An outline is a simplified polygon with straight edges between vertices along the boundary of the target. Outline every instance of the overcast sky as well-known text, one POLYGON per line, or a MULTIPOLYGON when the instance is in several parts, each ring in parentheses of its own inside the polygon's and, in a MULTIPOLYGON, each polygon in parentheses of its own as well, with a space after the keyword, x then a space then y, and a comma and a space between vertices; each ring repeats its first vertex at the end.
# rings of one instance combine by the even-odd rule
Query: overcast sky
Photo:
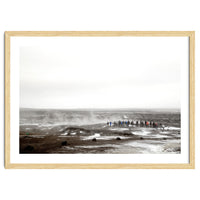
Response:
POLYGON ((20 47, 20 107, 33 108, 180 108, 180 101, 181 53, 180 55, 181 41, 179 38, 165 37, 97 37, 93 38, 85 37, 65 37, 57 39, 53 38, 49 38, 39 44, 20 47))

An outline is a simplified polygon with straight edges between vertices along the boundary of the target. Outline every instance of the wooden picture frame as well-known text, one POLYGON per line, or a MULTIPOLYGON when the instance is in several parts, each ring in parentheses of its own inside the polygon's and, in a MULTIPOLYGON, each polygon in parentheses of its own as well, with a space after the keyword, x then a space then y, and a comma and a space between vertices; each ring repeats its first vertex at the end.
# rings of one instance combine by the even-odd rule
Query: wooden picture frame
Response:
POLYGON ((5 34, 5 168, 8 169, 194 169, 195 167, 195 32, 193 31, 6 31, 5 34), (11 80, 10 78, 11 70, 10 72, 11 58, 11 38, 14 37, 69 37, 67 36, 74 37, 140 37, 189 37, 189 104, 189 163, 12 163, 10 158, 11 152, 11 137, 10 133, 11 129, 11 122, 10 124, 11 113, 10 100, 11 102, 10 88, 10 84, 11 80))

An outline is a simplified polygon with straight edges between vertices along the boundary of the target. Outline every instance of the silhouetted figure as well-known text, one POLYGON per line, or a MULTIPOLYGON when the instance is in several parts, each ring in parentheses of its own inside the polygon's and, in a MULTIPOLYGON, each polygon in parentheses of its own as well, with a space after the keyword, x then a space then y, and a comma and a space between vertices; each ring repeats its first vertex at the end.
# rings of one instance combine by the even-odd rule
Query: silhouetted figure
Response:
POLYGON ((134 125, 138 126, 140 125, 142 127, 146 126, 147 127, 153 126, 154 128, 161 127, 161 128, 164 132, 165 127, 164 124, 155 122, 152 120, 149 121, 145 120, 122 120, 124 121, 118 120, 120 121, 112 121, 114 122, 108 121, 106 122, 107 126, 111 126, 109 127, 114 126, 125 127, 129 127, 130 125, 134 125))
POLYGON ((155 122, 153 122, 153 127, 156 128, 158 127, 158 124, 155 122))

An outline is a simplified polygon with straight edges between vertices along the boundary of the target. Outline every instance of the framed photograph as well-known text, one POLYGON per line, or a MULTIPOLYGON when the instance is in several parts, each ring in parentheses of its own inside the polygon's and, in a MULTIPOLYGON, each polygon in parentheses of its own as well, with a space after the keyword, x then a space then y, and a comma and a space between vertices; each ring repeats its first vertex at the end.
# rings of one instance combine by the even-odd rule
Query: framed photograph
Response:
POLYGON ((5 35, 5 168, 18 169, 34 168, 57 169, 73 169, 78 168, 89 169, 195 169, 195 73, 194 69, 195 47, 195 31, 189 31, 7 31, 5 35))

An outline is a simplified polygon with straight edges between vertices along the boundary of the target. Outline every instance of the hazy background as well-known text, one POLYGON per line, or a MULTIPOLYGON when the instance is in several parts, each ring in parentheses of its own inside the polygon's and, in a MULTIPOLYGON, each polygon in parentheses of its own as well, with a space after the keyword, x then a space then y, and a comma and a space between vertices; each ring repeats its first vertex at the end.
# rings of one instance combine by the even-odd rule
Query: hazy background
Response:
POLYGON ((180 79, 181 75, 180 66, 180 51, 182 47, 182 38, 174 37, 97 37, 93 38, 83 37, 65 37, 56 41, 56 38, 48 38, 48 44, 47 42, 32 46, 22 46, 20 49, 20 107, 37 108, 180 108, 180 79))

